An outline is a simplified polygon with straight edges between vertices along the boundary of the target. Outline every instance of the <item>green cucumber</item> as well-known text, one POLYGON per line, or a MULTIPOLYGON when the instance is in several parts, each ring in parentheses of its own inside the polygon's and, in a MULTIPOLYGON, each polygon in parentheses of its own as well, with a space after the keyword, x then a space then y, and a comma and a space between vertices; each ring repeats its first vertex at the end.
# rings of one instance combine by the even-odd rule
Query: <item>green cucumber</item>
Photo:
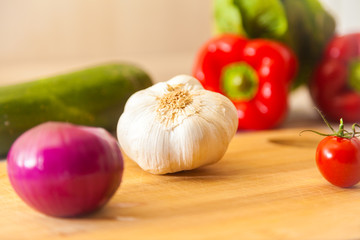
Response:
POLYGON ((139 90, 143 89, 152 85, 152 82, 148 74, 140 68, 134 65, 126 63, 116 63, 112 64, 101 65, 70 73, 15 85, 0 87, 0 156, 5 156, 15 139, 27 130, 41 123, 48 121, 60 121, 83 125, 102 127, 113 133, 116 128, 117 122, 122 112, 127 99, 134 93, 139 90))

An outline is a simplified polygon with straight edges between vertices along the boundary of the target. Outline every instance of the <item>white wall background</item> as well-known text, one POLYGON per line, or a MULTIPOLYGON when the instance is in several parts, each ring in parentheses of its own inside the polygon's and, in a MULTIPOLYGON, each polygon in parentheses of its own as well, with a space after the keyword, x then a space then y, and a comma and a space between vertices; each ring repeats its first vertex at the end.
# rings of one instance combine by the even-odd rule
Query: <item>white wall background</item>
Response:
POLYGON ((69 69, 111 60, 121 60, 134 62, 145 67, 156 81, 164 80, 177 73, 189 73, 192 63, 192 58, 200 45, 210 37, 211 31, 211 0, 205 0, 43 0, 0 0, 0 85, 51 74, 69 69))
POLYGON ((190 51, 194 50, 201 41, 207 38, 209 33, 210 7, 210 0, 84 0, 0 0, 0 60, 37 59, 106 56, 115 56, 132 53, 151 54, 190 51))
MULTIPOLYGON (((135 62, 145 67, 157 81, 165 80, 175 74, 190 72, 194 55, 198 49, 211 35, 211 14, 212 0, 0 0, 0 85, 33 78, 85 65, 112 60, 122 60, 135 62)), ((321 0, 337 16, 339 32, 343 33, 350 31, 360 30, 360 0, 321 0)))
POLYGON ((337 30, 339 34, 343 34, 353 32, 360 32, 360 0, 321 0, 325 7, 333 14, 337 21, 337 30))

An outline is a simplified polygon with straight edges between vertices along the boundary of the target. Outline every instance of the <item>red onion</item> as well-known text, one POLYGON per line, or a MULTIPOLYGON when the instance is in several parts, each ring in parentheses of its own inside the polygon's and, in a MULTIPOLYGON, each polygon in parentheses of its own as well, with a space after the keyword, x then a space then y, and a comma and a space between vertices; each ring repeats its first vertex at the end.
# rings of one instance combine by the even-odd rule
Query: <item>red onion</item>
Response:
POLYGON ((10 181, 17 194, 30 206, 47 215, 59 217, 73 217, 94 211, 107 203, 119 187, 123 172, 123 159, 116 140, 105 129, 79 126, 67 123, 53 122, 47 122, 30 129, 19 137, 13 144, 8 154, 7 162, 8 173, 10 181))

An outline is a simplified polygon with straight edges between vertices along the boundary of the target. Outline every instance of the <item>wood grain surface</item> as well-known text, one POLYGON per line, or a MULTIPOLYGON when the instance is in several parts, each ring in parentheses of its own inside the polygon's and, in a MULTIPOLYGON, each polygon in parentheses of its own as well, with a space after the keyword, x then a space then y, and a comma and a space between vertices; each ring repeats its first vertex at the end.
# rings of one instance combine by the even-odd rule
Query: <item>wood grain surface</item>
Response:
POLYGON ((223 159, 216 164, 195 170, 166 175, 152 175, 143 171, 134 162, 126 161, 123 183, 116 194, 104 208, 92 214, 80 218, 60 219, 45 216, 31 209, 18 198, 9 183, 6 172, 6 161, 0 163, 0 240, 23 239, 50 240, 61 239, 182 239, 317 239, 321 240, 344 239, 360 239, 360 187, 342 189, 331 185, 324 180, 316 168, 314 157, 316 146, 321 137, 308 133, 299 136, 300 129, 283 129, 260 132, 238 133, 231 143, 223 159))

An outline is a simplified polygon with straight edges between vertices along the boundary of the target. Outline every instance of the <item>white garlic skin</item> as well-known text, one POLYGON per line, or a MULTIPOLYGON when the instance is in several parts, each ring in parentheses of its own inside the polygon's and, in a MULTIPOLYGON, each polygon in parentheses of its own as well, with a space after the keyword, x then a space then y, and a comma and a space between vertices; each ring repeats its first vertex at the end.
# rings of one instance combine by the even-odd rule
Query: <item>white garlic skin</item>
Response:
POLYGON ((238 122, 237 111, 232 102, 226 97, 218 93, 205 90, 197 79, 187 75, 179 75, 166 82, 160 82, 146 89, 137 92, 128 99, 123 113, 120 117, 117 128, 117 135, 122 151, 145 171, 155 174, 164 174, 193 169, 219 161, 225 153, 230 141, 237 131, 238 122), (161 114, 161 98, 170 92, 172 88, 177 88, 190 94, 192 100, 186 106, 178 110, 168 118, 161 114))

